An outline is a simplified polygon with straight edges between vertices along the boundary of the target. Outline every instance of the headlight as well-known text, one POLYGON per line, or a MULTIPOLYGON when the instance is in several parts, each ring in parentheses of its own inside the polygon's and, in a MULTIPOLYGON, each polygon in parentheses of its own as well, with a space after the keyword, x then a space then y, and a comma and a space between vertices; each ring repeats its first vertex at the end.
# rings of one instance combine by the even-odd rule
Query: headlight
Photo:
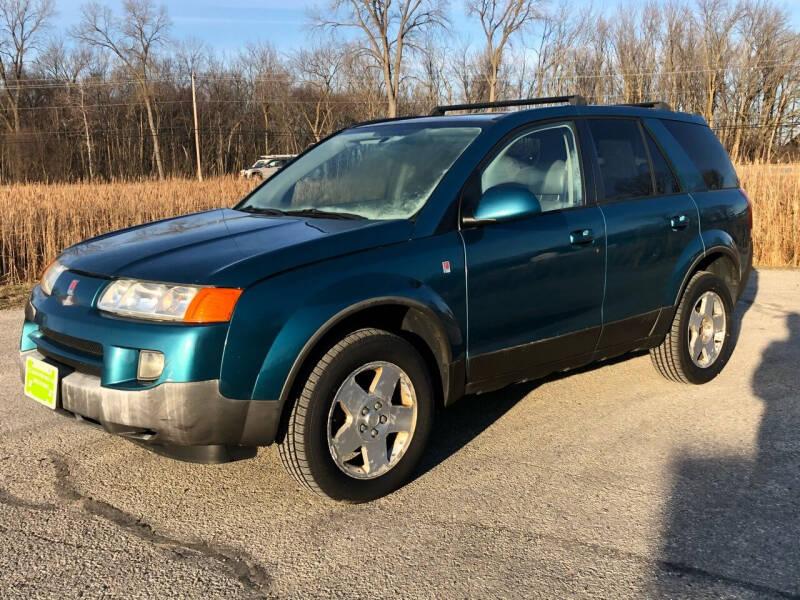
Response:
POLYGON ((54 260, 45 270, 40 281, 40 288, 46 295, 50 295, 52 293, 55 282, 62 273, 68 269, 65 266, 54 260))
POLYGON ((117 280, 110 284, 103 293, 97 306, 100 310, 120 315, 144 319, 201 323, 223 322, 230 320, 241 290, 235 289, 164 284, 133 280, 117 280))

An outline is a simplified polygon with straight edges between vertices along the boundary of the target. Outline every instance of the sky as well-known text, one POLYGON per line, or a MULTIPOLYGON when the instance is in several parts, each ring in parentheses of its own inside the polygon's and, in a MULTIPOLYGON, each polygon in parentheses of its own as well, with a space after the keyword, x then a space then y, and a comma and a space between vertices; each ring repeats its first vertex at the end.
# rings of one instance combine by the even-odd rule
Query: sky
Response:
MULTIPOLYGON (((172 37, 178 39, 193 37, 222 52, 237 52, 249 41, 269 41, 280 50, 294 50, 310 43, 316 34, 307 30, 307 11, 316 6, 324 5, 324 0, 165 0, 164 3, 173 22, 172 37)), ((462 0, 451 0, 449 12, 453 30, 475 42, 479 42, 482 34, 474 19, 467 19, 464 13, 462 0)), ((58 28, 70 26, 79 20, 80 7, 86 0, 56 0, 58 28)), ((784 0, 783 4, 790 10, 795 28, 800 29, 800 0, 784 0)), ((646 0, 596 0, 595 6, 614 4, 641 4, 646 0)), ((115 9, 122 2, 118 0, 103 0, 115 9)), ((587 4, 592 0, 573 0, 574 4, 587 4)))

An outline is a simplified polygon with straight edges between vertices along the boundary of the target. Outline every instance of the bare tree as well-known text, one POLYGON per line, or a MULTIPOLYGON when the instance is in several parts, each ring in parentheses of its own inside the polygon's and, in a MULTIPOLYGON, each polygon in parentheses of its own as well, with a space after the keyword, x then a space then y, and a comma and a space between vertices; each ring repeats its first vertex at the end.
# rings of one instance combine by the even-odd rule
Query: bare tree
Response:
POLYGON ((69 108, 64 109, 64 113, 75 113, 79 118, 79 126, 83 131, 84 142, 86 149, 86 167, 89 181, 95 177, 94 158, 94 149, 89 120, 89 110, 87 106, 84 79, 89 76, 96 62, 96 58, 89 47, 83 46, 67 49, 63 41, 59 39, 52 42, 37 60, 38 65, 42 72, 47 74, 54 82, 58 82, 62 87, 57 95, 69 108))
POLYGON ((612 99, 624 102, 639 102, 649 100, 653 95, 660 57, 653 40, 658 40, 660 12, 651 3, 640 10, 630 6, 620 8, 610 32, 610 42, 613 49, 613 58, 618 72, 617 77, 620 87, 615 93, 612 99))
POLYGON ((462 40, 457 48, 453 51, 450 66, 450 70, 460 90, 460 98, 467 103, 477 102, 486 97, 486 81, 483 75, 485 73, 484 54, 472 51, 466 40, 462 40))
MULTIPOLYGON (((157 173, 157 154, 165 176, 191 176, 196 172, 190 73, 197 73, 198 129, 203 138, 201 161, 209 175, 231 174, 262 153, 296 153, 338 128, 386 115, 388 98, 384 65, 363 28, 353 41, 319 42, 308 49, 283 55, 267 43, 245 46, 239 54, 221 53, 198 42, 166 43, 167 17, 144 1, 129 2, 115 15, 98 4, 87 6, 79 40, 90 37, 94 43, 49 43, 46 26, 51 4, 42 0, 0 0, 0 55, 7 79, 0 81, 0 181, 60 181, 147 177, 157 173)), ((509 35, 495 73, 494 98, 581 94, 595 102, 666 99, 675 109, 704 114, 736 161, 769 161, 800 157, 800 33, 779 0, 648 0, 625 11, 579 8, 567 0, 555 0, 522 36, 509 35)), ((482 35, 477 46, 444 36, 429 11, 444 10, 444 2, 389 0, 367 5, 358 0, 338 0, 334 30, 364 14, 367 31, 384 31, 367 18, 371 6, 386 19, 386 37, 373 37, 379 51, 388 44, 390 81, 396 113, 423 113, 436 103, 476 102, 488 98, 491 66, 482 35), (404 27, 401 56, 397 57, 397 37, 403 15, 412 15, 404 27)), ((493 23, 498 21, 507 2, 498 0, 493 23)), ((502 42, 503 26, 498 25, 492 48, 502 42)))
POLYGON ((498 75, 503 59, 504 52, 512 37, 519 33, 541 16, 537 6, 537 0, 467 0, 467 13, 479 18, 486 39, 486 71, 485 76, 488 86, 489 102, 496 101, 498 75))
POLYGON ((595 81, 588 81, 589 89, 584 86, 579 89, 580 83, 577 79, 577 70, 584 67, 586 71, 602 70, 602 65, 597 62, 602 60, 603 52, 592 52, 593 58, 588 59, 591 64, 587 65, 578 60, 578 55, 587 56, 586 48, 592 43, 592 33, 597 34, 599 30, 604 38, 608 36, 604 30, 605 24, 595 13, 591 7, 576 10, 567 0, 563 1, 553 9, 541 16, 539 29, 535 32, 539 42, 535 55, 536 62, 532 76, 525 74, 519 81, 529 81, 529 88, 520 94, 536 97, 567 94, 580 92, 593 98, 595 81))
POLYGON ((453 88, 447 76, 448 57, 449 49, 443 44, 437 42, 433 36, 427 36, 420 52, 421 57, 416 70, 415 80, 419 83, 414 91, 417 104, 421 104, 420 110, 426 112, 436 105, 444 103, 453 104, 453 88))
POLYGON ((332 132, 332 125, 334 121, 334 95, 337 89, 337 81, 341 70, 346 60, 347 48, 332 41, 312 48, 298 51, 292 58, 292 64, 298 76, 298 84, 308 89, 307 100, 301 100, 300 110, 316 142, 332 132))
POLYGON ((103 49, 112 53, 121 63, 138 85, 146 111, 153 147, 153 152, 159 179, 165 178, 157 128, 154 116, 153 86, 151 79, 151 72, 154 68, 156 48, 166 42, 166 37, 171 24, 164 7, 156 8, 152 0, 124 0, 122 19, 118 21, 109 7, 93 2, 84 5, 82 11, 82 23, 72 32, 75 37, 91 46, 103 49))
POLYGON ((363 53, 354 49, 346 54, 346 58, 342 71, 342 78, 343 94, 354 102, 350 107, 352 111, 352 121, 358 118, 369 120, 379 118, 386 115, 386 102, 382 82, 382 74, 375 68, 374 61, 363 53))
POLYGON ((0 80, 4 89, 2 118, 8 130, 15 132, 20 132, 20 121, 19 108, 27 57, 29 52, 34 50, 43 30, 53 13, 53 0, 0 0, 0 80), (11 112, 10 116, 4 112, 11 112))
POLYGON ((732 6, 729 0, 698 0, 698 24, 701 31, 700 46, 700 56, 705 77, 705 101, 701 111, 708 123, 713 126, 715 122, 715 112, 720 99, 724 97, 724 88, 725 66, 730 64, 730 56, 732 49, 732 32, 742 15, 741 6, 732 6))
POLYGON ((686 17, 692 13, 691 7, 683 1, 675 0, 662 7, 662 26, 657 43, 661 50, 660 67, 658 82, 659 97, 673 106, 698 111, 705 101, 703 91, 705 75, 699 66, 702 62, 700 55, 700 31, 695 19, 686 17), (686 67, 695 64, 694 68, 686 67))
POLYGON ((268 43, 252 44, 247 45, 245 50, 240 56, 239 60, 253 88, 253 98, 258 107, 263 120, 264 130, 264 153, 269 154, 271 150, 270 134, 271 120, 277 112, 281 112, 284 107, 281 99, 287 99, 290 87, 290 75, 287 67, 274 46, 268 43))
POLYGON ((364 53, 371 57, 382 72, 387 104, 387 116, 397 117, 397 103, 403 76, 405 52, 408 47, 413 49, 421 34, 431 29, 446 26, 445 0, 399 0, 395 6, 391 0, 331 0, 329 7, 333 19, 321 14, 313 17, 315 25, 331 29, 346 28, 355 29, 361 33, 364 53))

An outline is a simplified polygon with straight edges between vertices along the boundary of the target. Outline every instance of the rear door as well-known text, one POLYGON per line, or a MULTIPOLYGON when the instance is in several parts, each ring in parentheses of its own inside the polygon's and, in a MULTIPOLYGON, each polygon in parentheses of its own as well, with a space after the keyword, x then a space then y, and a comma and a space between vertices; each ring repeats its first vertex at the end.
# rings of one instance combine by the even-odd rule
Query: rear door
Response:
POLYGON ((635 118, 590 118, 588 124, 593 141, 599 173, 600 205, 605 218, 607 239, 606 288, 603 310, 603 330, 598 348, 625 347, 649 335, 663 306, 672 275, 682 253, 699 233, 697 208, 690 195, 680 189, 677 177, 652 135, 635 118))
POLYGON ((487 160, 479 175, 479 194, 497 185, 515 184, 527 187, 541 203, 542 213, 535 216, 462 230, 467 266, 469 377, 471 383, 496 379, 519 380, 536 373, 538 367, 557 363, 571 356, 592 353, 599 338, 604 277, 604 229, 602 213, 592 200, 587 204, 587 190, 593 190, 590 173, 583 173, 579 150, 579 137, 574 122, 564 121, 537 125, 511 135, 487 160))

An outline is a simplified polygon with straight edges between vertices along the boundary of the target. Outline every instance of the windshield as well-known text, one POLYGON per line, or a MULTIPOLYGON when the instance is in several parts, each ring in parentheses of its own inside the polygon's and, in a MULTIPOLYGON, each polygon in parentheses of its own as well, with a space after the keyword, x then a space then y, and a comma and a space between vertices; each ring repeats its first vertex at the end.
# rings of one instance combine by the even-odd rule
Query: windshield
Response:
POLYGON ((240 204, 237 209, 276 214, 283 212, 297 212, 340 213, 368 219, 389 219, 410 218, 420 210, 449 168, 481 131, 479 127, 452 126, 427 123, 395 123, 362 127, 345 131, 323 142, 273 176, 240 204))
POLYGON ((260 168, 265 166, 266 165, 266 161, 262 160, 260 160, 253 164, 254 165, 250 168, 260 168))

